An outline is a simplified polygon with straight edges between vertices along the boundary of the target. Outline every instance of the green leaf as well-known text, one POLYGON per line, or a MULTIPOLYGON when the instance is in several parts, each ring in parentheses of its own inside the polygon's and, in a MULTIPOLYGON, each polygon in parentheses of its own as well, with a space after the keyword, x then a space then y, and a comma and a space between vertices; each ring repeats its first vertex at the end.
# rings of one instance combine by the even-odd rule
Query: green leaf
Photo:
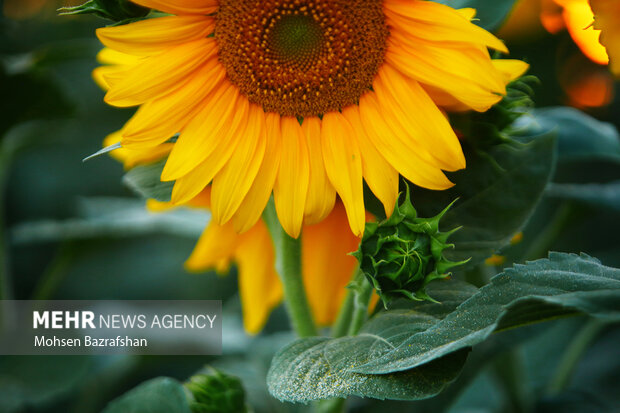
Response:
POLYGON ((583 313, 610 320, 620 319, 620 270, 604 266, 599 261, 584 254, 580 256, 561 253, 550 253, 549 258, 514 266, 493 278, 491 282, 439 322, 426 330, 412 335, 391 351, 365 365, 353 367, 350 371, 365 374, 384 374, 408 370, 420 366, 454 352, 481 343, 493 332, 510 329, 563 316, 583 313))
POLYGON ((559 160, 564 161, 599 159, 606 159, 614 161, 620 161, 620 135, 612 124, 600 121, 574 108, 562 107, 552 107, 533 110, 530 114, 523 116, 516 121, 512 128, 516 134, 525 134, 540 133, 554 129, 558 131, 558 154, 559 160))
POLYGON ((67 395, 73 390, 80 385, 90 371, 92 358, 82 356, 27 356, 11 357, 5 356, 0 359, 0 412, 17 412, 24 411, 26 407, 40 406, 67 395))
POLYGON ((461 261, 472 258, 463 268, 471 268, 508 244, 513 236, 522 229, 536 207, 552 174, 555 164, 555 134, 548 134, 532 138, 529 143, 511 142, 494 146, 486 152, 467 148, 467 169, 448 176, 456 185, 447 191, 432 191, 413 188, 412 199, 421 216, 433 216, 458 197, 458 200, 442 219, 442 230, 463 227, 450 238, 450 242, 456 245, 454 250, 446 250, 445 256, 452 261, 461 261))
POLYGON ((186 394, 183 385, 179 382, 171 378, 161 377, 147 381, 120 397, 109 403, 102 413, 191 413, 186 394))
POLYGON ((432 326, 477 290, 471 286, 457 281, 443 281, 429 286, 429 292, 443 304, 416 302, 407 309, 398 309, 380 313, 364 326, 358 336, 334 339, 319 337, 300 339, 287 346, 277 353, 272 363, 267 379, 269 390, 275 397, 285 401, 300 402, 353 395, 383 399, 415 400, 424 399, 436 395, 458 376, 467 355, 466 349, 418 368, 386 375, 369 375, 355 373, 351 370, 391 351, 407 338, 432 326))
POLYGON ((152 198, 162 202, 169 202, 171 198, 172 190, 175 182, 161 182, 160 177, 166 161, 164 160, 158 162, 146 165, 141 165, 133 168, 124 175, 123 179, 123 183, 136 193, 145 198, 152 198))
POLYGON ((492 30, 498 28, 508 16, 516 0, 439 0, 438 3, 442 3, 450 6, 456 9, 465 8, 474 8, 478 11, 476 17, 479 21, 477 23, 484 28, 488 30, 492 30))
POLYGON ((62 220, 44 220, 30 221, 18 224, 11 229, 11 240, 17 245, 54 241, 93 239, 103 237, 120 238, 163 233, 197 240, 209 221, 209 215, 206 211, 187 208, 179 208, 165 212, 153 213, 146 210, 144 200, 129 198, 101 197, 79 198, 76 206, 80 216, 62 220))
POLYGON ((117 22, 121 22, 137 20, 144 17, 149 13, 150 9, 138 5, 133 3, 128 0, 90 0, 79 6, 60 8, 61 15, 91 14, 117 22))
POLYGON ((616 181, 604 184, 553 184, 549 186, 546 192, 547 196, 564 199, 577 201, 595 206, 605 207, 616 211, 620 211, 620 181, 616 181))

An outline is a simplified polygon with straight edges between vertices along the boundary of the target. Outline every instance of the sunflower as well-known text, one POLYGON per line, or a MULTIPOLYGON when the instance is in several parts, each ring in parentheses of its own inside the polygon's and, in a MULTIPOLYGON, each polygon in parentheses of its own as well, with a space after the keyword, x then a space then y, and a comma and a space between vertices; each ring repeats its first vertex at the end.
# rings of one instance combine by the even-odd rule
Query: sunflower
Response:
POLYGON ((590 4, 595 17, 594 28, 600 31, 600 43, 606 47, 610 62, 610 70, 618 77, 620 77, 620 1, 616 0, 590 0, 590 4))
MULTIPOLYGON (((273 243, 265 222, 261 219, 249 230, 240 235, 234 228, 231 222, 221 225, 213 221, 207 226, 185 264, 186 269, 191 272, 200 272, 214 268, 221 273, 228 273, 233 260, 237 265, 244 326, 249 333, 254 334, 260 332, 272 310, 283 300, 283 289, 275 267, 275 252, 273 243)), ((302 246, 302 273, 305 289, 315 322, 321 326, 327 326, 333 323, 346 294, 346 287, 358 262, 349 253, 357 248, 359 241, 348 228, 348 221, 342 202, 337 202, 332 210, 324 220, 317 224, 303 227, 304 242, 302 246)), ((211 188, 209 186, 185 206, 209 210, 211 188)), ((153 212, 163 212, 175 207, 169 203, 164 203, 149 199, 146 207, 153 212)))
MULTIPOLYGON (((212 220, 203 232, 190 256, 185 263, 185 268, 190 272, 202 272, 214 269, 221 274, 227 274, 233 261, 237 265, 244 326, 248 334, 260 333, 272 310, 283 301, 282 285, 275 267, 275 249, 271 236, 264 221, 260 218, 252 228, 242 234, 238 234, 231 222, 221 225, 212 220)), ((328 326, 333 323, 347 292, 346 288, 357 265, 357 260, 349 254, 357 248, 360 240, 349 229, 346 213, 341 201, 337 201, 332 211, 320 223, 304 226, 302 230, 304 239, 302 246, 302 276, 305 289, 314 320, 319 326, 328 326)), ((173 145, 168 143, 148 150, 135 150, 123 148, 111 152, 112 157, 123 163, 125 169, 158 161, 167 155, 173 145)), ((194 198, 181 206, 148 198, 146 204, 148 211, 156 213, 166 212, 177 207, 193 208, 210 211, 212 187, 208 186, 194 198)), ((106 136, 104 146, 120 143, 122 131, 118 131, 106 136)), ((371 309, 378 300, 378 296, 374 294, 371 304, 371 309)), ((374 219, 368 213, 366 219, 374 219)))
POLYGON ((507 83, 524 72, 528 65, 518 60, 491 60, 488 48, 508 52, 501 41, 472 22, 473 9, 455 10, 444 5, 422 0, 262 0, 133 0, 138 4, 170 14, 125 25, 98 29, 97 36, 107 48, 100 59, 109 64, 95 74, 109 88, 104 101, 119 107, 140 106, 122 130, 122 146, 131 151, 151 150, 178 134, 160 179, 175 182, 171 202, 182 205, 211 185, 211 211, 219 226, 229 223, 239 233, 254 227, 272 193, 280 222, 288 234, 297 238, 303 225, 320 222, 331 213, 338 195, 344 205, 352 233, 361 236, 365 221, 363 180, 391 214, 397 198, 399 174, 421 187, 440 190, 452 185, 443 172, 466 167, 460 144, 442 109, 484 111, 502 98, 507 83))

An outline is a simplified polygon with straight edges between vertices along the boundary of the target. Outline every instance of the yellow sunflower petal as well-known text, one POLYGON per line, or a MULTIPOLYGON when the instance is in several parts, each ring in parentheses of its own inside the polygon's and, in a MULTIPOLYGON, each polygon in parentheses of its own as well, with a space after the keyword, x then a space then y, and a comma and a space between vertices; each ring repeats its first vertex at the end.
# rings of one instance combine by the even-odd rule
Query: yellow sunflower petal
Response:
POLYGON ((491 62, 497 69, 500 73, 503 79, 504 83, 508 84, 510 82, 522 76, 529 68, 529 64, 520 60, 510 59, 495 59, 491 62))
POLYGON ((279 115, 272 113, 267 113, 265 119, 265 125, 267 133, 263 134, 266 141, 266 147, 263 160, 254 182, 233 218, 234 227, 240 233, 244 232, 251 228, 257 221, 260 217, 271 195, 279 168, 281 151, 280 142, 281 138, 280 133, 280 119, 279 115))
POLYGON ((181 133, 169 158, 162 174, 162 179, 167 181, 176 179, 187 174, 208 158, 237 128, 242 121, 247 122, 247 117, 249 106, 247 99, 239 96, 238 89, 227 82, 222 82, 206 100, 205 104, 181 133))
POLYGON ((146 206, 147 211, 154 213, 168 212, 168 211, 172 210, 176 207, 175 206, 169 202, 164 202, 155 200, 155 199, 150 198, 146 200, 145 208, 146 206))
POLYGON ((185 266, 188 271, 203 271, 215 267, 220 264, 222 260, 229 261, 233 258, 239 238, 239 236, 234 230, 232 225, 228 225, 220 226, 212 220, 203 232, 190 256, 185 262, 185 266))
POLYGON ((104 48, 97 54, 96 58, 99 63, 110 65, 117 65, 130 66, 135 64, 140 61, 140 57, 128 54, 109 48, 104 48))
POLYGON ((196 15, 197 16, 169 16, 152 19, 148 19, 129 24, 99 28, 96 32, 98 39, 106 46, 126 54, 141 55, 148 55, 161 52, 168 48, 203 38, 212 33, 216 23, 212 17, 196 15))
POLYGON ((305 210, 305 223, 309 225, 319 222, 325 218, 331 211, 334 206, 336 198, 336 192, 328 178, 326 173, 321 146, 321 121, 317 116, 304 119, 302 126, 308 147, 310 163, 310 173, 308 193, 305 210))
POLYGON ((323 116, 321 140, 326 171, 330 180, 343 202, 348 214, 349 222, 352 231, 356 236, 360 236, 364 233, 365 221, 365 214, 363 192, 361 152, 354 136, 354 131, 346 118, 341 113, 331 112, 323 116))
POLYGON ((384 5, 389 25, 396 25, 399 31, 404 31, 410 36, 417 38, 414 42, 422 39, 433 42, 444 43, 448 42, 476 44, 492 48, 508 54, 506 46, 494 35, 480 27, 472 23, 470 17, 473 9, 457 10, 439 3, 422 1, 385 0, 384 5))
POLYGON ((121 74, 126 72, 130 66, 137 64, 141 60, 138 57, 119 52, 109 48, 103 48, 97 55, 97 61, 104 64, 104 66, 97 67, 92 71, 92 76, 95 81, 102 89, 107 91, 111 85, 109 79, 123 78, 117 75, 119 73, 121 74))
POLYGON ((274 200, 277 213, 282 226, 291 237, 296 238, 300 235, 304 215, 304 210, 308 193, 309 175, 309 157, 305 137, 297 119, 293 117, 281 117, 281 156, 280 165, 274 188, 274 200))
POLYGON ((239 273, 239 289, 242 306, 244 327, 249 334, 257 334, 263 327, 271 311, 282 299, 283 294, 281 284, 275 269, 275 253, 272 241, 267 228, 263 221, 259 220, 255 226, 247 232, 240 236, 240 241, 235 254, 239 273))
POLYGON ((140 63, 129 68, 121 79, 110 83, 110 88, 105 97, 106 102, 114 106, 130 106, 137 105, 158 97, 169 92, 170 88, 174 86, 187 77, 216 52, 216 44, 212 38, 205 38, 196 41, 188 42, 172 48, 162 53, 143 59, 140 63))
POLYGON ((173 14, 209 14, 215 12, 218 6, 218 0, 131 0, 135 3, 145 7, 173 14))
POLYGON ((152 146, 165 141, 183 129, 186 123, 190 121, 197 106, 205 100, 209 94, 225 77, 225 72, 221 66, 216 60, 212 59, 196 72, 196 76, 187 79, 167 95, 143 104, 125 126, 123 146, 136 148, 152 146))
POLYGON ((114 72, 120 70, 116 67, 112 66, 100 66, 92 70, 92 77, 98 86, 106 92, 110 86, 106 78, 108 76, 114 72))
POLYGON ((352 234, 348 226, 347 215, 342 203, 338 202, 328 217, 319 224, 304 227, 303 234, 302 255, 303 259, 302 266, 303 277, 309 303, 316 321, 320 325, 328 325, 333 322, 347 290, 345 288, 351 279, 357 263, 356 259, 348 254, 357 249, 359 239, 352 234), (334 242, 335 238, 339 242, 334 242))
POLYGON ((439 46, 423 41, 415 41, 395 31, 389 39, 387 54, 394 58, 407 59, 404 66, 411 77, 424 83, 430 84, 448 90, 454 90, 453 94, 481 91, 486 94, 505 95, 505 86, 491 62, 488 51, 479 47, 453 47, 448 44, 439 46), (417 73, 411 71, 412 68, 417 68, 417 73))
POLYGON ((465 168, 465 159, 458 139, 447 119, 434 103, 418 82, 412 81, 399 73, 388 64, 384 64, 380 70, 373 85, 379 105, 389 111, 405 130, 411 131, 410 136, 417 146, 426 149, 441 169, 452 171, 465 168))
POLYGON ((453 186, 440 169, 429 164, 419 156, 418 150, 409 140, 408 135, 404 135, 386 123, 373 93, 366 93, 360 100, 360 117, 369 137, 377 149, 394 168, 407 179, 417 185, 430 189, 442 190, 453 186))
POLYGON ((462 16, 469 21, 473 20, 476 16, 477 12, 475 8, 462 8, 460 9, 456 9, 457 12, 462 16))
MULTIPOLYGON (((110 156, 123 163, 124 168, 127 170, 141 164, 145 164, 157 161, 163 159, 172 150, 172 144, 162 144, 146 149, 148 150, 136 150, 123 147, 114 150, 110 152, 110 156)), ((106 147, 121 142, 123 131, 122 129, 107 136, 104 140, 103 145, 106 147)))
POLYGON ((371 190, 384 206, 385 212, 388 217, 392 214, 398 197, 399 187, 399 177, 398 173, 392 166, 377 150, 368 137, 359 115, 359 108, 354 105, 344 109, 342 113, 352 126, 362 155, 362 168, 364 178, 371 190))
MULTIPOLYGON (((239 120, 236 125, 221 136, 222 139, 214 142, 214 147, 206 158, 192 170, 175 181, 172 193, 172 202, 176 204, 182 204, 192 199, 210 183, 218 172, 223 168, 231 157, 236 148, 239 141, 237 137, 245 128, 248 120, 247 116, 239 120)), ((166 168, 178 144, 178 140, 168 159, 161 178, 164 181, 172 180, 165 176, 166 168)), ((247 107, 247 99, 240 106, 240 111, 244 112, 244 103, 247 107)))
POLYGON ((264 137, 265 131, 265 121, 263 109, 256 105, 251 104, 246 129, 238 134, 236 148, 229 160, 219 173, 214 177, 212 187, 212 208, 213 218, 220 223, 228 222, 239 207, 252 185, 262 163, 265 151, 266 142, 264 137))

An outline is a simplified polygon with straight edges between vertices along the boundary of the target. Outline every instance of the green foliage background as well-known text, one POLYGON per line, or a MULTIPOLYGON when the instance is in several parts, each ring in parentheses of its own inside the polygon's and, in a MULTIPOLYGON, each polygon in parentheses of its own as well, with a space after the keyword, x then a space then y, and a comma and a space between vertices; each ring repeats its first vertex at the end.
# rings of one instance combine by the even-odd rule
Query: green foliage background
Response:
MULTIPOLYGON (((225 308, 225 354, 221 357, 0 357, 0 412, 98 412, 135 411, 122 406, 143 406, 135 412, 147 411, 144 404, 156 394, 181 400, 182 383, 207 363, 242 378, 248 402, 256 412, 298 412, 310 408, 277 401, 268 395, 265 379, 275 350, 292 341, 282 309, 275 312, 261 337, 249 338, 242 332, 235 274, 223 278, 211 273, 190 276, 181 268, 209 217, 199 213, 182 212, 156 217, 144 212, 142 200, 121 184, 122 166, 105 156, 82 164, 81 159, 98 150, 105 135, 120 128, 133 111, 109 108, 102 101, 103 94, 90 78, 99 46, 93 30, 106 22, 87 16, 56 17, 52 6, 29 18, 18 20, 2 16, 0 31, 0 113, 1 253, 2 299, 224 299, 225 308), (109 402, 131 390, 126 399, 109 402)), ((608 267, 620 267, 620 145, 616 131, 620 126, 620 100, 586 113, 561 107, 566 101, 556 76, 565 56, 579 52, 566 33, 509 46, 513 57, 527 60, 542 84, 535 87, 537 107, 532 116, 521 118, 510 130, 523 146, 500 145, 489 150, 497 165, 476 147, 467 148, 472 175, 454 176, 469 183, 439 195, 416 189, 412 197, 422 216, 433 216, 458 195, 461 200, 446 218, 446 229, 464 219, 470 225, 454 235, 454 260, 474 256, 466 275, 469 281, 486 280, 494 268, 475 265, 501 246, 507 268, 515 262, 546 257, 549 250, 591 255, 608 267), (523 228, 523 242, 510 247, 509 238, 523 228), (528 196, 514 197, 511 192, 517 184, 528 196), (543 197, 532 215, 530 209, 543 197), (473 183, 471 176, 484 177, 473 183)), ((436 394, 462 370, 457 380, 436 397, 416 402, 383 402, 354 398, 348 403, 352 412, 371 412, 379 408, 399 411, 523 411, 554 412, 611 411, 620 401, 615 384, 620 381, 619 325, 599 325, 583 315, 511 330, 506 318, 488 323, 501 332, 481 341, 471 340, 434 371, 448 371, 436 381, 417 368, 362 384, 359 376, 380 372, 367 360, 342 359, 349 347, 357 350, 373 344, 359 337, 340 339, 346 344, 328 355, 339 362, 357 366, 346 378, 355 390, 344 392, 317 373, 330 396, 358 395, 391 396, 375 390, 384 386, 394 393, 427 379, 428 387, 416 387, 419 396, 436 394), (565 352, 575 338, 592 331, 597 334, 565 384, 554 381, 565 352), (519 343, 516 351, 505 350, 519 343)), ((400 309, 389 322, 410 331, 445 325, 444 317, 467 297, 468 286, 453 290, 463 295, 443 315, 438 307, 412 321, 411 307, 400 309)), ((478 7, 481 26, 497 29, 513 1, 450 1, 456 7, 478 7)), ((509 315, 522 316, 532 304, 536 315, 564 305, 534 298, 532 303, 511 303, 509 315)), ((582 313, 592 313, 605 303, 618 310, 618 296, 594 298, 589 307, 578 307, 582 313)), ((297 395, 279 391, 272 376, 272 392, 288 400, 308 400, 318 388, 297 395)), ((188 412, 190 407, 177 403, 173 409, 154 402, 148 412, 188 412)), ((304 351, 333 344, 326 338, 299 342, 304 351)), ((362 331, 380 335, 376 319, 362 331)), ((456 283, 438 287, 437 295, 448 294, 456 283)))

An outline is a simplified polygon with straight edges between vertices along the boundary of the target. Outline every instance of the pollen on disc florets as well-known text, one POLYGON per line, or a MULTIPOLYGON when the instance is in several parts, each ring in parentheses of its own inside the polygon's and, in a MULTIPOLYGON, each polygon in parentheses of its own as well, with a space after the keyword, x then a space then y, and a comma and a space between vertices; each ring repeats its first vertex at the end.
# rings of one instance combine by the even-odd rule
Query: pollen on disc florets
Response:
POLYGON ((221 0, 216 20, 215 37, 218 43, 219 57, 231 82, 252 102, 262 106, 266 112, 275 112, 285 116, 315 116, 356 104, 363 93, 370 90, 374 76, 383 62, 388 32, 380 0, 221 0))

